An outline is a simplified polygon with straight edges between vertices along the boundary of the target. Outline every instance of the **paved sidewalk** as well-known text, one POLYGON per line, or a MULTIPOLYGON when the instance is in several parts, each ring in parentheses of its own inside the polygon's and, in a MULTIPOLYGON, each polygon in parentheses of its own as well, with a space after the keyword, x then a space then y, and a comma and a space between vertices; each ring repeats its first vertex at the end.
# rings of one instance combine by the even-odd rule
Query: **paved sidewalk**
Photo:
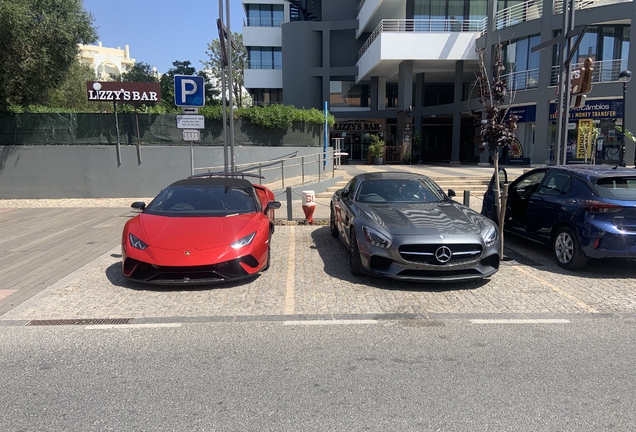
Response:
POLYGON ((278 226, 272 241, 272 258, 270 270, 251 280, 239 283, 208 286, 182 286, 174 288, 148 286, 127 281, 121 276, 121 257, 117 246, 0 317, 0 325, 24 325, 32 320, 132 319, 135 323, 154 322, 174 322, 306 319, 357 319, 361 318, 390 319, 555 318, 636 318, 636 292, 633 288, 634 267, 626 261, 596 264, 578 273, 567 272, 558 268, 546 250, 513 241, 509 250, 518 260, 503 262, 499 272, 486 280, 446 284, 401 282, 367 276, 354 278, 349 272, 347 251, 339 241, 332 238, 326 226, 278 226))
MULTIPOLYGON (((86 265, 101 257, 118 262, 117 252, 124 223, 137 212, 129 207, 133 201, 142 200, 149 202, 150 198, 118 198, 112 199, 99 198, 93 199, 25 200, 0 200, 0 316, 6 313, 86 265)), ((344 179, 361 172, 406 170, 431 175, 453 175, 458 176, 481 175, 492 173, 492 168, 471 166, 426 166, 422 165, 400 166, 345 165, 339 173, 344 179)), ((329 198, 318 199, 314 216, 315 221, 326 221, 329 217, 329 198)), ((313 232, 324 234, 317 223, 316 227, 299 227, 305 235, 297 237, 305 246, 313 241, 313 232)), ((297 222, 305 219, 300 195, 292 203, 293 219, 297 222)), ((276 215, 277 220, 287 220, 286 202, 276 215)), ((481 204, 481 197, 471 197, 471 207, 479 211, 481 204)), ((278 227, 279 239, 293 234, 283 234, 294 228, 278 227)), ((283 284, 287 277, 282 273, 280 278, 273 280, 272 284, 283 284)), ((116 263, 112 270, 106 273, 108 279, 119 271, 116 263)), ((284 257, 296 252, 281 250, 275 254, 284 257)), ((323 262, 315 261, 316 269, 328 269, 323 262)), ((306 272, 314 272, 313 268, 307 264, 306 272)), ((339 258, 339 262, 345 260, 347 256, 339 258)))

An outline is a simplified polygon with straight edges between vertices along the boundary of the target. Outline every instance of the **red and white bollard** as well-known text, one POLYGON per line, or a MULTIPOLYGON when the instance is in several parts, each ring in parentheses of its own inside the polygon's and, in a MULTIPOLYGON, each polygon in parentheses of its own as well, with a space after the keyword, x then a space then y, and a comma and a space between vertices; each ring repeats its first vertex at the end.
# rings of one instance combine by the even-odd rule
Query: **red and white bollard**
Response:
POLYGON ((302 191, 303 195, 303 201, 302 206, 305 216, 307 222, 311 224, 313 223, 313 212, 314 214, 316 204, 315 199, 315 192, 312 190, 302 191))

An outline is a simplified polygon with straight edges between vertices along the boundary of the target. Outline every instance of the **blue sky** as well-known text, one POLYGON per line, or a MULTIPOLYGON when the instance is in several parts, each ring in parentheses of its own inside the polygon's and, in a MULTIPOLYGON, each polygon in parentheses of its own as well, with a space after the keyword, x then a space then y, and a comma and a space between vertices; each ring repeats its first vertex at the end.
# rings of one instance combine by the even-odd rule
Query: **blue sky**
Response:
MULTIPOLYGON (((219 0, 184 0, 180 1, 156 0, 84 0, 84 8, 94 15, 93 26, 97 28, 98 39, 105 46, 114 48, 129 45, 131 57, 138 62, 143 62, 157 67, 157 72, 164 73, 172 67, 172 61, 189 61, 198 70, 202 69, 201 61, 208 59, 205 53, 208 43, 218 38, 216 23, 219 12, 219 0)), ((241 33, 244 16, 241 0, 230 0, 231 31, 241 33)), ((221 0, 225 11, 226 0, 221 0)), ((226 12, 224 12, 224 22, 226 22, 226 12)))

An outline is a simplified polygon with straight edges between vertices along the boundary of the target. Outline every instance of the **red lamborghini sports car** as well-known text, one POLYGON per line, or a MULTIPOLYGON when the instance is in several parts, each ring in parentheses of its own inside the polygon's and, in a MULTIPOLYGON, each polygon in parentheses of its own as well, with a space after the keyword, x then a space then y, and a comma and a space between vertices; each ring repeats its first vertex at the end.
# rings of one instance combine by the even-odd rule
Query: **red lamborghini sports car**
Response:
POLYGON ((239 174, 219 177, 214 175, 196 176, 175 182, 164 189, 147 205, 142 202, 133 202, 132 207, 142 210, 140 214, 134 217, 125 224, 122 237, 122 267, 124 277, 139 282, 154 284, 207 284, 247 278, 268 269, 270 262, 270 240, 274 230, 274 210, 280 208, 281 204, 275 200, 272 191, 265 187, 235 176, 246 176, 239 174))

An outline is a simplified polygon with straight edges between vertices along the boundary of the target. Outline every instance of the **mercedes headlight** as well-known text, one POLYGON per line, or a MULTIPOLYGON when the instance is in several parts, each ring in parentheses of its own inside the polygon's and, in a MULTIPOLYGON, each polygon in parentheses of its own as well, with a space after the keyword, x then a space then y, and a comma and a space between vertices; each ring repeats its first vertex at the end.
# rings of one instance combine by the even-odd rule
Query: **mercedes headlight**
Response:
POLYGON ((235 249, 239 249, 250 244, 254 238, 256 234, 256 232, 254 232, 232 243, 231 244, 230 246, 235 249))
POLYGON ((148 245, 149 244, 147 244, 135 236, 131 233, 129 233, 129 239, 130 245, 134 248, 141 250, 147 249, 148 245))
POLYGON ((482 236, 484 240, 486 246, 489 247, 496 243, 498 236, 498 227, 493 224, 487 224, 485 228, 482 231, 482 236))
POLYGON ((368 243, 374 246, 379 247, 385 249, 389 249, 392 243, 391 239, 377 231, 373 229, 363 225, 362 230, 368 243))

